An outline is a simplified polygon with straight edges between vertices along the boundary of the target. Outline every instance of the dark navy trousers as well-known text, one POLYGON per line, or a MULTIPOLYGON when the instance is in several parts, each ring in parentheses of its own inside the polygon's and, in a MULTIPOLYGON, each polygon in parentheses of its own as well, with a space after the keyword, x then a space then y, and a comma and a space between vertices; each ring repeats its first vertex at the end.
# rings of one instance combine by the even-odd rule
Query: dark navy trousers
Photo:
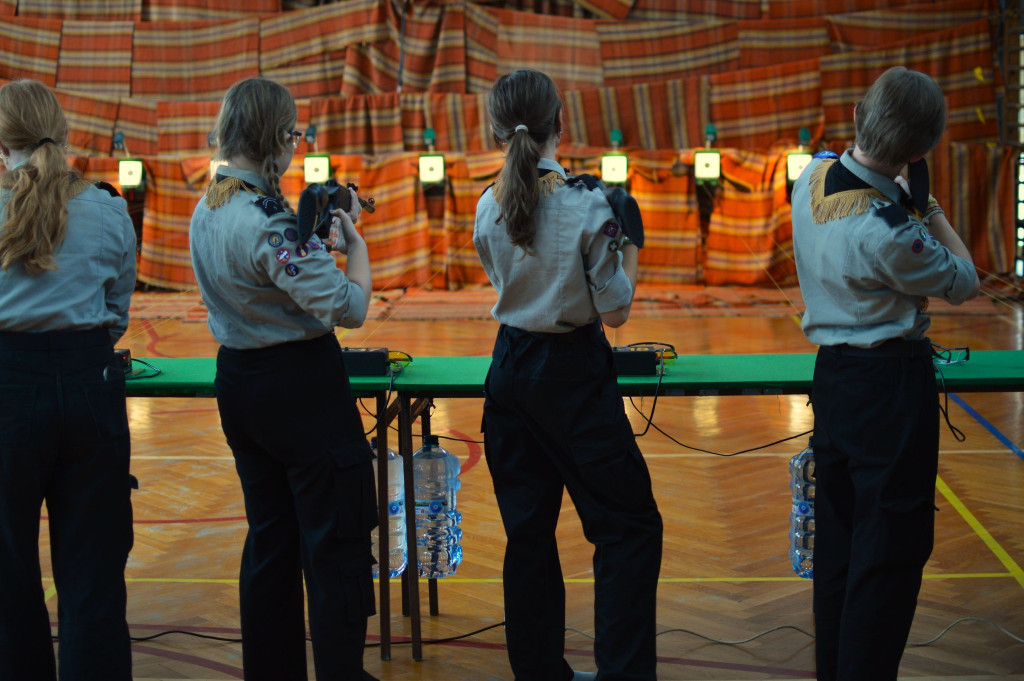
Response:
POLYGON ((614 369, 611 350, 599 322, 566 334, 537 334, 502 325, 498 333, 486 385, 483 422, 486 457, 507 539, 503 573, 506 631, 509 660, 517 681, 566 681, 573 673, 564 658, 565 592, 555 534, 564 489, 568 492, 580 516, 585 536, 594 546, 595 606, 595 657, 600 681, 649 680, 656 678, 656 593, 662 550, 662 520, 653 496, 649 473, 626 416, 614 369))
POLYGON ((135 483, 129 472, 130 447, 123 372, 113 352, 106 328, 87 331, 27 333, 0 331, 0 678, 21 681, 52 681, 57 678, 49 616, 42 586, 39 553, 40 510, 45 499, 49 525, 51 560, 58 597, 59 664, 61 681, 131 681, 131 649, 126 617, 125 566, 133 541, 130 489, 135 483))
POLYGON ((244 678, 248 681, 305 681, 307 677, 303 588, 304 577, 317 681, 347 681, 373 678, 361 669, 368 617, 375 612, 371 565, 370 531, 377 525, 376 493, 370 451, 335 336, 327 334, 316 339, 251 350, 220 349, 217 362, 216 391, 223 429, 234 457, 244 496, 248 528, 240 569, 240 600, 244 678))
POLYGON ((822 681, 895 681, 914 615, 923 569, 933 547, 935 486, 938 460, 939 412, 930 341, 892 340, 871 351, 845 346, 822 346, 817 354, 812 394, 815 423, 813 442, 816 470, 814 584, 817 678, 822 681))

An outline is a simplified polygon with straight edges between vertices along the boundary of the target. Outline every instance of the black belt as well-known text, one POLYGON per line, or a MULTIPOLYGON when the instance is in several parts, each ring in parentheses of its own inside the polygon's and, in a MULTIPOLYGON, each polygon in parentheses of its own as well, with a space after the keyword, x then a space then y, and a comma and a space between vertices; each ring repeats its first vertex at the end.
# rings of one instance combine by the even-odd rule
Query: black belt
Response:
POLYGON ((843 356, 870 358, 889 357, 917 358, 922 357, 931 357, 933 353, 932 345, 929 339, 908 340, 901 338, 887 340, 879 345, 868 348, 857 347, 847 344, 842 344, 827 346, 821 346, 820 350, 843 356))
POLYGON ((108 329, 104 328, 94 328, 85 330, 45 331, 39 332, 0 331, 0 349, 8 350, 27 351, 65 350, 98 347, 113 347, 108 329))
POLYGON ((563 333, 551 332, 534 332, 502 324, 502 327, 516 334, 527 335, 549 342, 565 344, 573 344, 585 342, 602 335, 603 329, 600 319, 580 327, 576 327, 569 331, 563 333))

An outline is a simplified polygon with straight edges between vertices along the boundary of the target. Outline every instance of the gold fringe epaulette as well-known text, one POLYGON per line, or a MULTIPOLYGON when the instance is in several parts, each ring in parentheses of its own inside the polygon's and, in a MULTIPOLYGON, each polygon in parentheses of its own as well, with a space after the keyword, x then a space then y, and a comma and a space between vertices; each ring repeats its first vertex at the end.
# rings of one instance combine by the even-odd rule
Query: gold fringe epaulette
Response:
POLYGON ((252 187, 241 179, 233 177, 223 177, 219 179, 214 178, 207 189, 205 201, 207 206, 212 209, 218 208, 223 205, 233 196, 242 189, 251 194, 262 195, 262 193, 252 187))
MULTIPOLYGON (((559 187, 565 185, 565 180, 560 173, 552 171, 544 174, 538 178, 538 185, 540 196, 543 197, 550 195, 559 187)), ((492 186, 492 191, 495 201, 500 203, 503 186, 500 176, 492 186)))
POLYGON ((825 176, 835 159, 824 161, 817 166, 812 173, 809 180, 809 189, 811 200, 812 219, 818 224, 845 217, 862 214, 871 208, 873 199, 879 199, 888 202, 888 197, 878 190, 871 188, 848 190, 825 196, 825 176))

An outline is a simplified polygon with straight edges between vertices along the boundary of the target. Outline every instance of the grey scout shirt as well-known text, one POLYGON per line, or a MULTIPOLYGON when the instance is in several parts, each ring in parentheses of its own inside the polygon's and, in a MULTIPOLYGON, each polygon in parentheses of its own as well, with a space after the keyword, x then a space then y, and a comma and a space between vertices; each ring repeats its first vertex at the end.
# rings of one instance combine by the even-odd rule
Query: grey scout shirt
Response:
MULTIPOLYGON (((57 270, 34 274, 27 272, 20 262, 0 272, 0 331, 31 332, 81 330, 107 327, 112 345, 121 338, 128 326, 130 299, 136 283, 136 235, 123 198, 91 185, 67 202, 68 218, 65 240, 55 251, 57 270)), ((0 212, 6 209, 7 197, 0 194, 0 212)))
POLYGON ((208 309, 208 326, 215 339, 223 345, 236 349, 251 349, 318 337, 332 331, 335 326, 354 328, 362 323, 367 312, 368 293, 349 281, 316 235, 300 243, 294 214, 286 211, 276 199, 266 195, 266 183, 258 173, 222 165, 217 171, 219 176, 239 178, 249 185, 230 197, 224 205, 211 209, 203 197, 193 213, 190 229, 190 247, 193 266, 202 297, 208 309))
MULTIPOLYGON (((498 322, 529 331, 563 333, 595 321, 603 313, 623 307, 631 301, 633 292, 628 278, 621 266, 621 231, 600 189, 589 190, 580 184, 556 186, 551 194, 542 197, 534 213, 536 233, 531 253, 511 244, 503 223, 498 222, 500 211, 491 187, 485 191, 477 205, 473 241, 483 266, 498 295, 492 314, 498 322)), ((540 159, 539 172, 554 171, 563 180, 567 177, 561 166, 551 159, 540 159)))
MULTIPOLYGON (((927 297, 940 297, 955 305, 963 302, 971 295, 978 277, 971 262, 953 254, 929 234, 927 228, 914 217, 895 213, 891 205, 900 203, 901 189, 894 181, 856 162, 848 149, 838 161, 855 176, 883 194, 886 199, 872 198, 865 210, 817 223, 812 215, 812 203, 822 190, 811 177, 824 160, 815 158, 795 184, 792 195, 792 216, 794 251, 800 286, 806 308, 801 325, 809 341, 819 345, 849 344, 860 347, 873 347, 891 338, 922 339, 931 321, 925 311, 927 297), (884 214, 897 216, 892 227, 880 211, 890 207, 884 214)), ((816 179, 824 185, 823 172, 816 179)))

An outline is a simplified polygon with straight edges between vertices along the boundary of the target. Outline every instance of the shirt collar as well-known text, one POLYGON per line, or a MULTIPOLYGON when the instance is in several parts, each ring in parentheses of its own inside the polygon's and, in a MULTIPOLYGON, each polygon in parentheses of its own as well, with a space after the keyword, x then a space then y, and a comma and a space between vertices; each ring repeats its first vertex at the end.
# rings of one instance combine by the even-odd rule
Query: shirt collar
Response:
POLYGON ((538 168, 542 170, 558 172, 564 179, 567 177, 564 169, 557 161, 546 158, 541 158, 538 162, 538 168))
POLYGON ((840 163, 856 176, 876 189, 884 193, 889 200, 895 203, 899 203, 903 196, 902 190, 893 179, 887 177, 861 164, 852 157, 852 149, 846 149, 840 159, 840 163))
POLYGON ((256 187, 261 191, 268 192, 269 190, 267 181, 259 173, 238 168, 233 166, 221 165, 216 170, 216 174, 223 176, 236 178, 256 187))

